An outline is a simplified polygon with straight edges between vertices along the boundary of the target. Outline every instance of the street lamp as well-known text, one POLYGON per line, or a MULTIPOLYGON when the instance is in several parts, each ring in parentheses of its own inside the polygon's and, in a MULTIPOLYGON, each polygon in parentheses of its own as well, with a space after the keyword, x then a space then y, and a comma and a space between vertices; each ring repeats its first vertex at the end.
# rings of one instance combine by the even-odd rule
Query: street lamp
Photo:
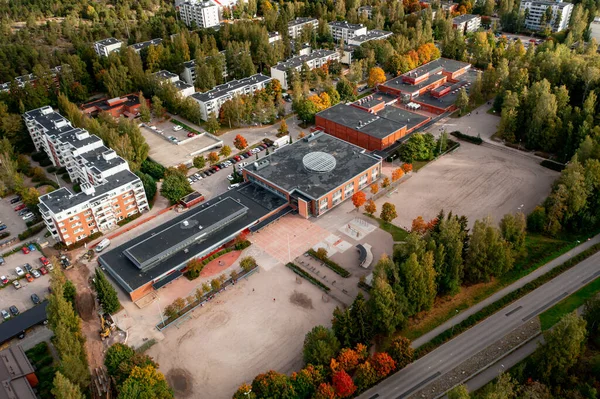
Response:
POLYGON ((160 306, 160 298, 157 293, 157 303, 163 326, 164 327, 165 327, 165 323, 164 316, 162 310, 160 306))

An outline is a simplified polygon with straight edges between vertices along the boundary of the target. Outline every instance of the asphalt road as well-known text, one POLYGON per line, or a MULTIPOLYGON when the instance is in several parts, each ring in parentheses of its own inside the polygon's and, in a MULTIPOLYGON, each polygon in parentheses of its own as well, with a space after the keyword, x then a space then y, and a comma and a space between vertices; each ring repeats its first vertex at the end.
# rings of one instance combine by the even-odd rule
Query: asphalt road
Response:
POLYGON ((600 254, 595 254, 519 300, 514 302, 465 332, 416 361, 374 387, 358 397, 364 399, 400 399, 407 398, 433 381, 506 335, 514 329, 530 320, 600 275, 600 254))

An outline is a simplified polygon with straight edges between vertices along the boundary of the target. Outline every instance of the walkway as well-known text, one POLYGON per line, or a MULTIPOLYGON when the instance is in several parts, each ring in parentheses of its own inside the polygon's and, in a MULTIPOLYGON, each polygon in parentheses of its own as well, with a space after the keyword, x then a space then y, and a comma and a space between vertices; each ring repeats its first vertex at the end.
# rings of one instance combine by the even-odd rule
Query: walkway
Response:
POLYGON ((204 278, 222 274, 226 270, 237 261, 243 251, 232 251, 221 256, 205 265, 200 274, 200 277, 204 278))
POLYGON ((568 260, 572 257, 580 253, 594 245, 600 242, 600 235, 597 235, 560 256, 517 281, 471 307, 434 329, 415 340, 412 343, 413 348, 417 348, 430 341, 438 335, 458 324, 470 316, 476 313, 488 305, 497 301, 512 292, 522 287, 526 284, 545 274, 568 260))

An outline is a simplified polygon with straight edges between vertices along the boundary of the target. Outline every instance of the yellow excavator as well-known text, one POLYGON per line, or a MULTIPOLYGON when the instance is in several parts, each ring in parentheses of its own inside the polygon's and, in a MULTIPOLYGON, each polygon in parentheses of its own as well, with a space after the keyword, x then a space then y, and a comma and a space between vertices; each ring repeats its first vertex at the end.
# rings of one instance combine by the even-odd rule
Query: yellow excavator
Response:
POLYGON ((110 337, 111 333, 116 329, 116 326, 110 314, 106 313, 102 315, 100 315, 101 321, 101 325, 100 336, 102 340, 104 340, 109 337, 110 337))

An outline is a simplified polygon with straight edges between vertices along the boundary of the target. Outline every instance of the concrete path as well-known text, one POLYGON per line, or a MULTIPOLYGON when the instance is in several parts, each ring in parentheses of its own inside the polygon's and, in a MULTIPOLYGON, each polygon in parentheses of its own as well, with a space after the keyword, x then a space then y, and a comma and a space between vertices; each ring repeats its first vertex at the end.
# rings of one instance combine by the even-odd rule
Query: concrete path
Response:
POLYGON ((560 265, 574 256, 577 255, 595 244, 600 243, 600 235, 598 235, 581 244, 550 262, 540 267, 531 273, 480 302, 464 311, 441 325, 413 341, 412 346, 416 348, 430 341, 438 335, 458 324, 473 314, 476 313, 488 305, 495 302, 500 299, 560 265))

